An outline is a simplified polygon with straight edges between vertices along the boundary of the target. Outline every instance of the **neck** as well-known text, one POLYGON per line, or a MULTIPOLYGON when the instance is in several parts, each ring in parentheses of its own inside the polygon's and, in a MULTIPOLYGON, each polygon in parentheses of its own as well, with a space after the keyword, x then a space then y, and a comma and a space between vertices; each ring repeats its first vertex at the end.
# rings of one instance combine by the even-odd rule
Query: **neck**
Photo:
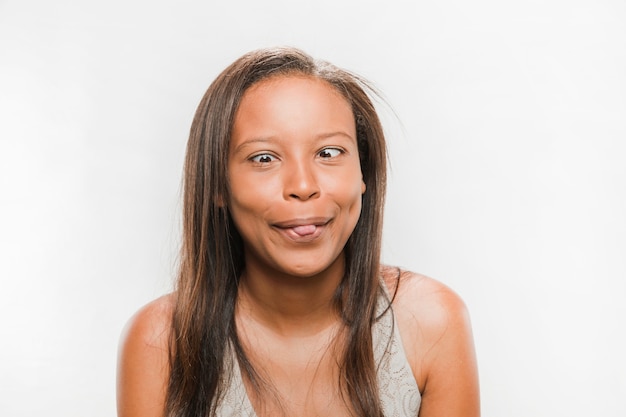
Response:
POLYGON ((333 306, 333 298, 344 273, 344 260, 341 256, 327 269, 313 276, 301 277, 282 274, 274 270, 258 268, 248 264, 240 280, 238 300, 238 308, 239 312, 270 330, 284 336, 308 336, 316 334, 327 329, 338 321, 338 315, 333 306))

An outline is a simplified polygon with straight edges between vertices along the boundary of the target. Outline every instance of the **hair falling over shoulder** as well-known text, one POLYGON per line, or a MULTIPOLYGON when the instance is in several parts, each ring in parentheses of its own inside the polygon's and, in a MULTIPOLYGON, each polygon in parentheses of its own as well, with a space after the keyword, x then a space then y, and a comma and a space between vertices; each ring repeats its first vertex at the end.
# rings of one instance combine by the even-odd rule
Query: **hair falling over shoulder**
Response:
POLYGON ((229 194, 227 160, 232 126, 238 106, 246 90, 260 80, 275 76, 297 74, 325 80, 340 92, 352 106, 357 129, 357 141, 362 172, 367 191, 363 196, 361 216, 345 248, 346 268, 344 277, 336 291, 334 301, 345 325, 346 342, 340 362, 340 387, 347 405, 355 416, 382 417, 378 391, 371 335, 371 327, 375 319, 375 308, 380 289, 380 258, 383 210, 386 182, 386 148, 382 127, 368 92, 375 91, 359 77, 325 62, 315 60, 301 51, 293 48, 272 48, 254 51, 241 57, 222 72, 210 86, 199 104, 191 127, 184 168, 183 217, 183 237, 170 344, 170 371, 165 413, 166 417, 188 417, 213 416, 223 391, 224 381, 227 377, 225 359, 229 351, 234 353, 246 378, 258 389, 260 382, 238 339, 234 317, 239 277, 244 267, 243 244, 230 216, 227 202, 229 194))

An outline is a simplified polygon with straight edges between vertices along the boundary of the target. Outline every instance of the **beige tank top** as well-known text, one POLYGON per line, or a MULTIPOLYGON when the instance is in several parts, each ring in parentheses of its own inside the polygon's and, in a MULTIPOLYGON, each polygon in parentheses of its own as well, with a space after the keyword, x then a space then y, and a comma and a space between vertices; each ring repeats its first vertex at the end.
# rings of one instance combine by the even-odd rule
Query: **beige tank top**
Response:
MULTIPOLYGON (((374 358, 378 367, 378 375, 379 393, 385 417, 418 417, 421 399, 419 390, 404 351, 398 328, 394 324, 394 316, 393 311, 390 307, 372 328, 372 333, 374 352, 374 358)), ((231 354, 231 370, 230 381, 216 410, 219 417, 257 417, 246 393, 239 367, 234 364, 234 356, 231 354)), ((378 304, 378 315, 383 314, 389 302, 384 297, 380 297, 378 304)))

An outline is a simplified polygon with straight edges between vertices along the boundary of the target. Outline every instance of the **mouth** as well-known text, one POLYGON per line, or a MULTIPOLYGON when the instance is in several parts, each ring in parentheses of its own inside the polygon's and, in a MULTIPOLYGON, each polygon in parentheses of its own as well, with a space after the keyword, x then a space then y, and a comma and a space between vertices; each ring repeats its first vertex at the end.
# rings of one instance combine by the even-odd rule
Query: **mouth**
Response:
POLYGON ((274 223, 272 226, 278 229, 291 239, 298 241, 310 241, 318 237, 321 233, 323 229, 331 220, 330 218, 323 218, 317 217, 315 218, 309 218, 295 219, 274 223))

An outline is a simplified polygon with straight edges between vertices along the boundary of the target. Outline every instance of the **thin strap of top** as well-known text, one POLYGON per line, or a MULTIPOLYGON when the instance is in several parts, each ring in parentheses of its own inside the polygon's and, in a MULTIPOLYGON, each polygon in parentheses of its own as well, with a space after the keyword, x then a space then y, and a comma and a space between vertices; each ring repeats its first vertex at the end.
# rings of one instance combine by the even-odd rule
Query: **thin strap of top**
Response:
POLYGON ((417 417, 421 402, 421 398, 418 386, 407 359, 402 343, 401 336, 395 321, 395 316, 391 307, 385 284, 381 284, 385 291, 385 295, 378 298, 377 313, 380 317, 372 329, 373 345, 375 362, 378 367, 377 377, 379 386, 379 394, 385 417, 417 417))

